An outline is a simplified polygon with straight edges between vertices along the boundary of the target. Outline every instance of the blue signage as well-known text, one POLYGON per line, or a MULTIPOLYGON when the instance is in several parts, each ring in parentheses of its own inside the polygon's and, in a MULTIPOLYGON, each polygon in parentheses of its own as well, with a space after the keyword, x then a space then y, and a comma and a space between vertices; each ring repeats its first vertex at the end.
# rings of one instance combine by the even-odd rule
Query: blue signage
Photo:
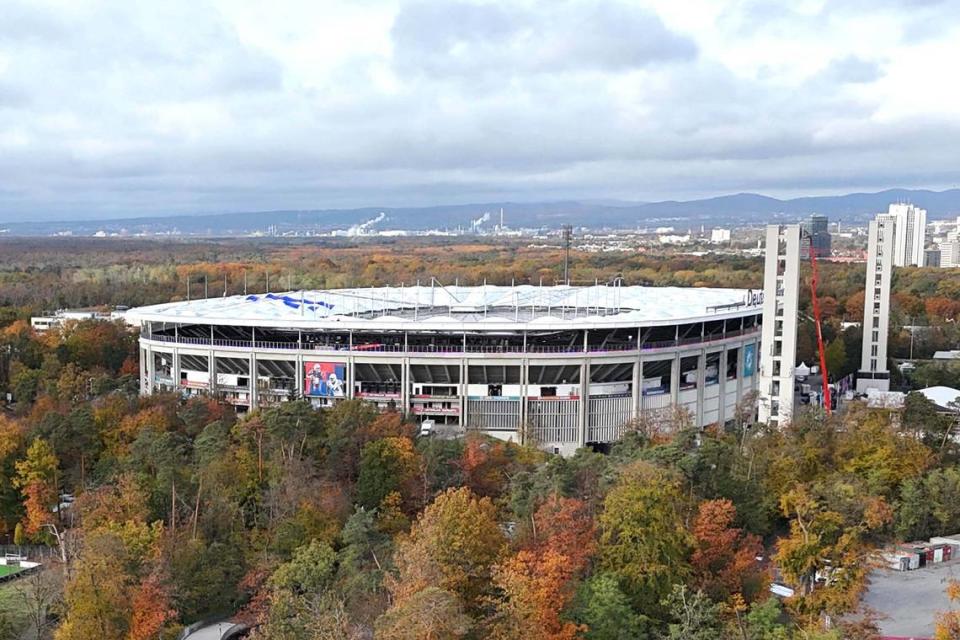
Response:
POLYGON ((755 359, 756 356, 755 351, 756 344, 749 344, 744 347, 743 362, 743 377, 750 377, 754 375, 756 362, 755 359))

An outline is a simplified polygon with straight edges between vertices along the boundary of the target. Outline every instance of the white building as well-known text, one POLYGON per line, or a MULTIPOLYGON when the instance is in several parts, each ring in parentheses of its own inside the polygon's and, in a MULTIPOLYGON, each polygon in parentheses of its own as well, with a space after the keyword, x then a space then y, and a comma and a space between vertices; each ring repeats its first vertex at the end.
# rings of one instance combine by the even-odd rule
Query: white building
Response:
POLYGON ((924 256, 926 225, 926 210, 917 207, 912 204, 898 204, 890 204, 887 215, 895 218, 896 226, 895 247, 893 259, 893 266, 923 266, 924 256))
POLYGON ((759 381, 759 421, 773 425, 784 425, 791 420, 794 404, 794 367, 796 355, 801 233, 800 224, 786 225, 771 225, 767 226, 759 381))
POLYGON ((896 214, 879 214, 869 225, 863 333, 863 341, 861 367, 857 377, 857 391, 865 394, 869 388, 884 392, 889 391, 889 372, 887 368, 887 338, 888 334, 892 269, 900 236, 899 219, 896 214))
POLYGON ((939 266, 942 268, 955 268, 960 267, 960 242, 956 238, 949 239, 950 235, 955 235, 955 233, 951 233, 946 241, 942 242, 937 245, 940 252, 940 259, 939 266))
POLYGON ((731 229, 724 229, 714 228, 711 232, 711 242, 719 244, 720 243, 726 243, 730 242, 731 238, 731 229))

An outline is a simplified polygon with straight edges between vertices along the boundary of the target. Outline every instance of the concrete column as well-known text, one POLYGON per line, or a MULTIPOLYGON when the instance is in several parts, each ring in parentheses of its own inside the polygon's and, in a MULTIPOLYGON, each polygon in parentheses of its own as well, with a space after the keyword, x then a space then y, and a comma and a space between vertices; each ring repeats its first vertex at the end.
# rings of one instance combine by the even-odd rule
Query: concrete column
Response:
POLYGON ((523 357, 521 364, 521 387, 520 410, 518 428, 518 432, 523 431, 528 418, 528 395, 529 373, 529 361, 527 357, 523 357))
POLYGON ((728 345, 724 344, 723 350, 721 351, 718 369, 719 396, 718 415, 718 424, 722 428, 726 420, 726 384, 728 360, 728 345))
POLYGON ((351 354, 347 359, 347 389, 346 398, 355 398, 355 357, 351 354))
POLYGON ((410 379, 409 368, 410 358, 405 356, 402 360, 401 367, 401 412, 405 415, 410 415, 410 379))
POLYGON ((148 345, 143 351, 143 362, 141 362, 141 367, 144 373, 143 382, 141 388, 142 395, 151 395, 153 392, 154 378, 154 366, 152 348, 148 345))
POLYGON ((736 392, 737 404, 739 404, 742 399, 744 394, 743 383, 743 354, 747 344, 746 342, 741 341, 738 346, 736 370, 736 392))
POLYGON ((671 366, 671 387, 670 389, 672 407, 677 407, 679 405, 680 367, 680 354, 678 351, 674 357, 671 366))
POLYGON ((581 365, 581 389, 580 408, 578 438, 578 443, 582 448, 586 443, 588 424, 589 381, 591 366, 591 362, 589 358, 581 365))
POLYGON ((697 377, 697 403, 695 415, 696 425, 698 428, 702 428, 704 421, 705 376, 706 362, 706 350, 702 348, 698 356, 697 377))
POLYGON ((295 378, 297 390, 297 395, 300 397, 305 397, 304 390, 305 390, 304 381, 304 357, 303 352, 298 350, 296 361, 295 378))
POLYGON ((468 372, 468 365, 467 360, 464 356, 460 362, 460 377, 458 386, 461 409, 460 424, 465 430, 469 424, 469 419, 468 410, 469 406, 468 393, 468 382, 467 378, 468 372))
POLYGON ((255 350, 252 350, 249 359, 249 401, 250 409, 253 410, 257 408, 259 403, 257 365, 256 354, 255 350))
POLYGON ((633 419, 636 420, 640 414, 642 398, 641 392, 642 386, 642 362, 639 358, 634 362, 632 380, 632 407, 631 414, 633 419))
POLYGON ((176 345, 173 347, 171 373, 173 380, 173 385, 179 394, 181 387, 181 359, 179 349, 176 345))
POLYGON ((138 345, 139 373, 139 382, 138 386, 140 395, 146 395, 147 390, 146 377, 146 351, 144 347, 138 345))
POLYGON ((208 389, 210 395, 215 396, 217 387, 216 380, 216 358, 212 349, 208 353, 208 374, 209 378, 208 389))

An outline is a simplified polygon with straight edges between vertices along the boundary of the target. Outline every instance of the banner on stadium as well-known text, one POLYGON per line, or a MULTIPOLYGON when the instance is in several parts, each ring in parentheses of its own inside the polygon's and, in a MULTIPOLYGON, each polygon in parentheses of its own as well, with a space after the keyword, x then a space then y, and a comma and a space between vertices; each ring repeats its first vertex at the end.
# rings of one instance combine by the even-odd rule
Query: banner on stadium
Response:
POLYGON ((304 395, 310 397, 344 397, 346 393, 346 365, 342 363, 320 362, 304 362, 304 395))
POLYGON ((755 361, 756 354, 755 353, 755 344, 749 344, 744 347, 743 372, 743 377, 750 377, 754 375, 756 362, 755 361))

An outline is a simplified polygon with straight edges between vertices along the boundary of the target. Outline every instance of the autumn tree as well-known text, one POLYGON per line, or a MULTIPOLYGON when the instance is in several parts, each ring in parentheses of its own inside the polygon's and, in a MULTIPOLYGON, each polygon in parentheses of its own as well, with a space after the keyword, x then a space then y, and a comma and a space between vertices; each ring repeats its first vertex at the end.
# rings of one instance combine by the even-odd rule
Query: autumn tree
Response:
POLYGON ((697 515, 693 523, 694 549, 691 559, 694 587, 717 601, 725 601, 735 594, 740 594, 749 602, 762 592, 764 580, 763 573, 755 559, 763 550, 760 538, 735 527, 736 509, 731 501, 724 499, 706 501, 700 504, 697 515))
POLYGON ((92 638, 107 640, 125 640, 130 630, 133 612, 131 588, 136 580, 129 568, 129 557, 124 545, 114 533, 100 533, 86 537, 84 550, 77 562, 66 586, 65 597, 65 618, 55 634, 55 640, 88 640, 92 638))
POLYGON ((579 500, 554 496, 544 503, 533 517, 532 537, 526 546, 500 564, 495 570, 494 583, 502 594, 497 603, 497 610, 491 635, 500 638, 575 638, 583 629, 563 616, 573 599, 577 580, 585 569, 595 547, 593 520, 586 504, 579 500))
POLYGON ((48 442, 40 438, 36 438, 29 447, 23 460, 17 462, 14 483, 21 491, 25 498, 24 505, 26 512, 24 519, 26 533, 36 536, 45 525, 51 522, 53 517, 52 513, 59 500, 57 477, 59 462, 48 442))
POLYGON ((883 498, 866 494, 862 487, 837 478, 831 478, 813 486, 800 485, 781 496, 782 514, 790 520, 790 533, 778 541, 775 559, 786 581, 795 587, 800 597, 795 604, 797 611, 814 616, 827 612, 833 614, 848 612, 856 606, 870 566, 868 560, 875 543, 874 535, 887 527, 892 519, 892 510, 883 498), (818 573, 824 577, 824 587, 814 590, 814 581, 818 573))
POLYGON ((419 466, 417 455, 411 439, 403 437, 387 437, 366 443, 361 453, 360 469, 357 485, 357 502, 366 508, 373 509, 379 506, 388 495, 395 492, 410 493, 418 472, 419 466))
MULTIPOLYGON (((934 640, 960 640, 960 610, 954 608, 937 613, 934 640)), ((951 607, 955 606, 957 602, 960 602, 960 583, 956 580, 950 580, 947 586, 946 591, 951 607)))
POLYGON ((445 491, 425 508, 413 525, 409 534, 400 537, 395 556, 397 576, 389 581, 389 587, 394 599, 393 611, 402 607, 405 601, 428 587, 436 587, 460 598, 466 611, 476 611, 489 591, 493 567, 503 552, 505 540, 497 522, 495 509, 489 498, 478 498, 466 488, 445 491))
POLYGON ((473 620, 464 612, 461 601, 455 594, 436 587, 426 587, 393 607, 376 621, 376 637, 380 640, 434 640, 464 638, 474 626, 473 620))
POLYGON ((177 619, 177 612, 173 606, 169 585, 158 570, 151 573, 133 589, 132 602, 132 616, 129 633, 126 640, 153 640, 164 637, 164 632, 170 630, 170 624, 177 619))

